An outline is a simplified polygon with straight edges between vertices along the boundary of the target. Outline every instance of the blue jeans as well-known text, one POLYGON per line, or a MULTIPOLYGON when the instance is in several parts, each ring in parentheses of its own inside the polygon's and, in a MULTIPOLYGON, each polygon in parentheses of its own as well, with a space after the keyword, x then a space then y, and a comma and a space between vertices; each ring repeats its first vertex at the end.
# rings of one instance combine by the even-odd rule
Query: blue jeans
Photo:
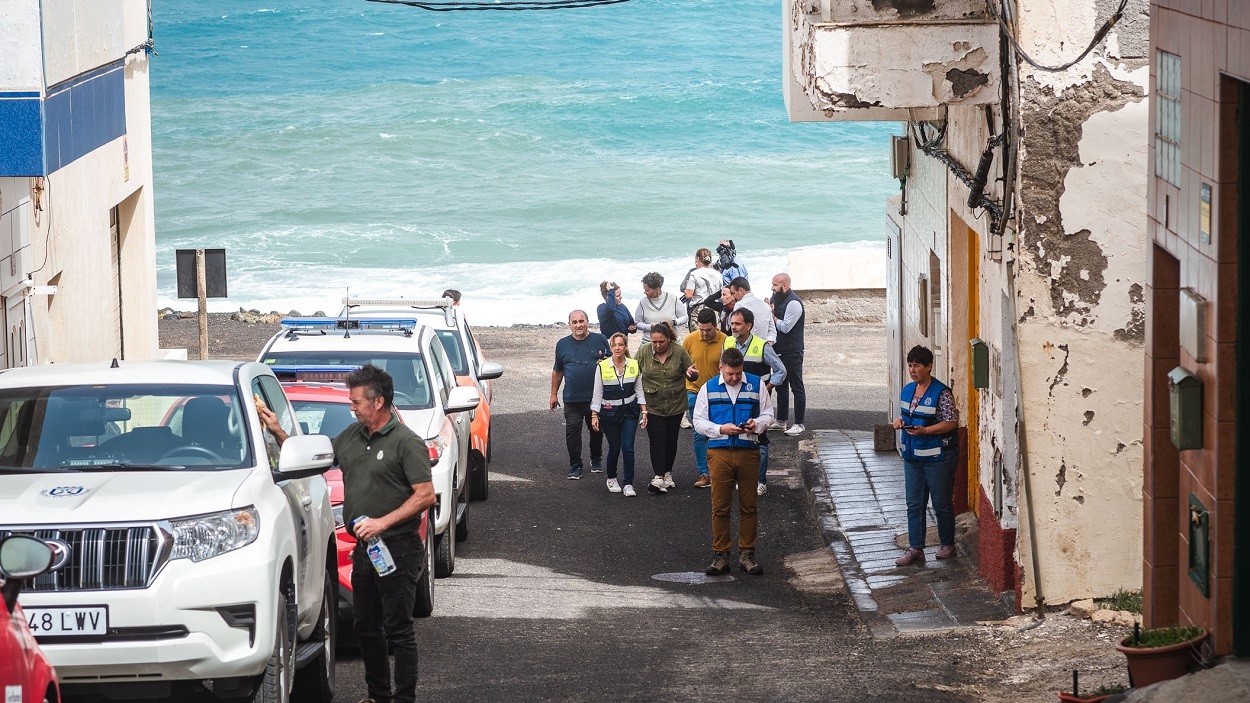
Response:
POLYGON ((759 447, 760 453, 760 457, 758 475, 758 482, 762 484, 766 484, 766 475, 768 466, 769 444, 760 444, 759 447))
POLYGON ((600 427, 607 442, 606 472, 608 478, 617 478, 617 460, 619 455, 623 455, 623 467, 622 485, 632 485, 634 477, 635 455, 635 441, 640 417, 632 416, 619 423, 601 423, 600 427))
MULTIPOLYGON (((700 433, 697 430, 693 432, 693 448, 695 459, 696 468, 699 474, 703 476, 709 476, 707 456, 708 442, 708 437, 700 433)), ((687 391, 689 415, 691 421, 693 424, 693 414, 698 394, 697 392, 693 392, 687 391)))
POLYGON ((955 527, 953 508, 953 487, 955 458, 952 456, 942 461, 934 462, 921 462, 904 460, 905 488, 907 510, 909 547, 924 549, 926 532, 926 504, 931 500, 936 520, 939 540, 942 545, 954 545, 955 527))

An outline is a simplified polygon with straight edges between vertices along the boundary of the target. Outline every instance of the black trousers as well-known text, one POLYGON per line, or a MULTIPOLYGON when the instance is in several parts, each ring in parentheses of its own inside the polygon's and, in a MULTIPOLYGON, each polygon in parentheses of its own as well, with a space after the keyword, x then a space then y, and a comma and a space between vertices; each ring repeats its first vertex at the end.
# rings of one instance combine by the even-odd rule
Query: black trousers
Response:
MULTIPOLYGON (((418 659, 413 612, 416 595, 416 582, 425 561, 424 546, 415 530, 411 536, 384 537, 385 542, 398 569, 387 576, 379 577, 361 542, 353 552, 353 570, 351 579, 353 591, 354 629, 360 648, 368 695, 376 701, 392 701, 396 703, 415 703, 415 693, 418 676, 418 659), (394 686, 392 690, 390 658, 388 654, 388 645, 394 657, 394 686)), ((454 538, 449 532, 444 538, 454 538)))
POLYGON ((803 350, 782 352, 778 355, 786 371, 786 377, 782 384, 777 387, 776 419, 783 422, 787 420, 789 415, 789 396, 792 391, 794 398, 794 419, 796 424, 804 424, 806 405, 806 394, 803 379, 803 350))
POLYGON ((662 476, 666 473, 672 471, 677 452, 682 414, 667 416, 649 414, 646 429, 648 435, 650 458, 655 476, 662 476))
POLYGON ((575 467, 582 467, 582 446, 581 431, 583 424, 590 433, 589 441, 591 462, 599 462, 602 457, 603 436, 602 432, 594 430, 591 424, 592 413, 589 402, 584 403, 566 403, 564 407, 564 414, 566 430, 566 441, 569 457, 570 468, 575 467))

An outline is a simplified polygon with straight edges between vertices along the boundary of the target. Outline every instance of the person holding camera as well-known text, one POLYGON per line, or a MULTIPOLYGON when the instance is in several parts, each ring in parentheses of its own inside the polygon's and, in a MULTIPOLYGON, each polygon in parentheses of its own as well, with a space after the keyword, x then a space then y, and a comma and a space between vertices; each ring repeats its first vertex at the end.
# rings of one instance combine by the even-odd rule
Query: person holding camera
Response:
POLYGON ((650 493, 660 495, 666 494, 668 489, 677 486, 671 475, 676 458, 681 421, 687 410, 685 379, 689 376, 693 361, 684 347, 676 343, 676 333, 672 325, 666 322, 657 322, 650 328, 650 344, 641 345, 636 355, 649 415, 646 428, 654 477, 648 487, 650 493))
POLYGON ((719 374, 701 388, 695 403, 694 430, 708 437, 708 462, 711 479, 712 528, 714 559, 704 572, 710 575, 726 574, 730 569, 730 516, 735 482, 737 486, 739 515, 739 566, 745 572, 755 575, 763 574, 763 569, 756 560, 757 515, 758 495, 751 488, 750 478, 755 477, 759 463, 759 433, 770 425, 773 418, 771 401, 759 375, 744 372, 744 355, 735 346, 722 351, 719 364, 719 374))
POLYGON ((613 335, 618 333, 626 335, 636 332, 638 328, 633 316, 622 303, 622 293, 620 287, 614 282, 602 281, 599 288, 604 302, 597 307, 597 314, 601 334, 610 339, 613 335))
POLYGON ((940 545, 935 554, 939 560, 955 556, 955 524, 953 508, 953 483, 958 450, 955 432, 958 426, 958 412, 951 389, 931 375, 934 356, 931 349, 918 345, 910 349, 906 357, 908 372, 912 382, 903 388, 900 398, 900 417, 894 421, 893 428, 902 430, 902 451, 907 509, 909 546, 896 561, 896 565, 903 566, 925 559, 926 525, 926 503, 932 501, 940 545))
POLYGON ((736 278, 749 279, 746 267, 738 261, 735 246, 732 240, 727 239, 721 241, 717 248, 718 260, 715 268, 721 273, 722 281, 722 286, 728 286, 736 278))

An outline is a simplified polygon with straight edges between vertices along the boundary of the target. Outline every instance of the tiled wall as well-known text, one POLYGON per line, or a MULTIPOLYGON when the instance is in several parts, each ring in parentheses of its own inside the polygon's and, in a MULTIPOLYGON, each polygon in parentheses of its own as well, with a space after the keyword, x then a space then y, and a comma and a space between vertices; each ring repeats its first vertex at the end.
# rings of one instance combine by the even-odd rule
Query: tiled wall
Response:
POLYGON ((1148 190, 1150 231, 1153 241, 1147 339, 1145 435, 1145 593, 1147 624, 1191 622, 1212 628, 1217 654, 1231 650, 1234 488, 1235 349, 1237 184, 1235 107, 1241 80, 1250 81, 1250 3, 1239 0, 1156 0, 1151 8, 1152 47, 1180 56, 1182 67, 1181 182, 1178 188, 1155 177, 1152 152, 1148 190), (1170 440, 1166 373, 1178 363, 1197 375, 1203 386, 1203 449, 1177 452, 1170 440), (1194 494, 1211 513, 1210 597, 1204 597, 1188 576, 1188 495, 1194 494), (1178 342, 1179 289, 1191 288, 1207 301, 1205 362, 1198 363, 1178 342), (1200 236, 1200 186, 1210 184, 1212 199, 1209 242, 1200 236))

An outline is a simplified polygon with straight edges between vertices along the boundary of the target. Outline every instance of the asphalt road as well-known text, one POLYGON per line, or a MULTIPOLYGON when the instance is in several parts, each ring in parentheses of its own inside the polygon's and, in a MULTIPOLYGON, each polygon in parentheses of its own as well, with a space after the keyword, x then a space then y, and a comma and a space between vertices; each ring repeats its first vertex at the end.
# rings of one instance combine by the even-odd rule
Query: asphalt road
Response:
MULTIPOLYGON (((954 677, 958 658, 923 640, 874 641, 861 625, 848 594, 806 591, 783 563, 785 557, 823 549, 809 497, 800 476, 798 440, 784 437, 774 442, 772 469, 788 474, 771 476, 769 494, 761 499, 758 555, 766 574, 754 577, 735 570, 732 581, 693 585, 655 580, 656 574, 702 571, 711 557, 709 491, 689 487, 695 478, 688 431, 683 434, 676 475, 680 487, 661 497, 641 490, 650 473, 645 432, 638 433, 637 499, 606 492, 603 475, 586 473, 581 481, 567 481, 562 416, 541 411, 496 416, 490 499, 470 506, 470 540, 461 545, 455 574, 436 583, 436 615, 418 622, 421 670, 418 695, 425 700, 707 700, 728 696, 738 700, 887 701, 963 701, 941 685, 954 677)), ((337 701, 353 702, 365 697, 362 666, 353 651, 340 652, 337 701)), ((871 413, 813 410, 809 421, 825 426, 866 428, 876 419, 871 413)))

